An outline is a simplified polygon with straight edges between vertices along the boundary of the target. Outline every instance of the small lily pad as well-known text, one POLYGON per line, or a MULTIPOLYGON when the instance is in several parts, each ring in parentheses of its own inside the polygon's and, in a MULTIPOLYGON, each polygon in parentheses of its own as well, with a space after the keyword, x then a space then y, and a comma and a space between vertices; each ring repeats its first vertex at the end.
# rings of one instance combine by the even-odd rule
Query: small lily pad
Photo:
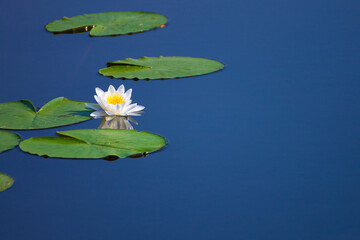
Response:
POLYGON ((16 102, 0 103, 0 128, 7 129, 16 129, 20 130, 29 129, 42 129, 68 125, 91 119, 90 115, 93 110, 86 107, 85 102, 69 100, 63 97, 59 97, 50 101, 37 111, 31 102, 27 100, 21 100, 16 102))
POLYGON ((65 17, 60 20, 57 20, 46 25, 46 29, 50 32, 57 33, 74 33, 90 31, 89 36, 110 36, 119 35, 142 32, 161 27, 167 22, 167 18, 160 14, 148 12, 130 11, 125 11, 123 12, 108 12, 82 15, 71 17, 65 17))
POLYGON ((9 188, 13 185, 14 181, 14 179, 7 175, 0 173, 0 192, 5 190, 9 188))
POLYGON ((7 150, 11 149, 18 145, 21 139, 21 137, 17 134, 11 132, 0 130, 0 153, 7 150))
POLYGON ((156 134, 145 132, 139 132, 135 130, 103 129, 84 129, 82 130, 58 131, 59 137, 34 137, 26 140, 20 143, 20 147, 23 151, 43 156, 62 158, 103 158, 109 156, 117 156, 122 158, 141 153, 150 153, 159 150, 166 144, 166 140, 161 136, 156 134))
POLYGON ((107 63, 108 67, 99 70, 99 73, 105 76, 117 78, 130 79, 166 79, 186 77, 208 74, 220 70, 225 66, 223 64, 217 61, 203 58, 181 57, 161 57, 143 57, 139 59, 135 59, 129 58, 124 60, 107 63))

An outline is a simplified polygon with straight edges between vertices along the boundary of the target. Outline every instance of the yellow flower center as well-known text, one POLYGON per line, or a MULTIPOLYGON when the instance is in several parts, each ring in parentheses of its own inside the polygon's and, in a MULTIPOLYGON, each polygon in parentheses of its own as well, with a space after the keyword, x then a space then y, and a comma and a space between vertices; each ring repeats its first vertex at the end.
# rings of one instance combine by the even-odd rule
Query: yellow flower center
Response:
POLYGON ((115 105, 118 104, 122 104, 125 100, 125 99, 122 94, 121 96, 118 94, 112 94, 114 95, 110 95, 106 98, 107 102, 107 103, 115 105))

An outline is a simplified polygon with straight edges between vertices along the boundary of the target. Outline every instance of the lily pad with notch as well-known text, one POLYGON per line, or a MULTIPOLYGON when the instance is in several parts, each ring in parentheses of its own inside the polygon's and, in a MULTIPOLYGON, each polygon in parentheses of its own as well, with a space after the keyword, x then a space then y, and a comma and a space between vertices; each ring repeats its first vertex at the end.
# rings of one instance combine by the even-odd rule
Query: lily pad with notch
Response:
POLYGON ((178 57, 174 56, 170 57, 161 57, 144 57, 137 59, 128 58, 123 60, 107 63, 107 68, 100 69, 99 73, 105 76, 109 77, 127 79, 165 79, 189 77, 207 74, 218 71, 224 68, 224 64, 214 60, 202 58, 184 57, 178 57))
POLYGON ((84 158, 88 159, 93 158, 102 158, 110 156, 116 156, 120 158, 123 158, 137 154, 147 154, 157 151, 166 145, 166 141, 164 137, 156 134, 143 131, 139 132, 135 130, 105 129, 84 129, 80 130, 58 131, 59 137, 34 137, 26 140, 20 143, 21 150, 32 154, 36 154, 40 156, 44 156, 60 158, 84 158))
POLYGON ((9 176, 5 174, 0 173, 0 192, 8 189, 13 185, 14 181, 14 179, 9 176))
POLYGON ((21 139, 21 138, 18 134, 6 131, 0 130, 0 153, 7 150, 11 149, 17 146, 19 143, 21 139))
POLYGON ((65 17, 60 20, 57 20, 46 25, 47 31, 57 34, 64 33, 77 33, 90 31, 89 36, 113 36, 120 35, 143 32, 165 26, 168 18, 160 14, 150 12, 130 11, 125 11, 123 12, 110 12, 87 14, 71 17, 65 17))
POLYGON ((90 115, 93 110, 89 108, 84 104, 87 102, 69 100, 68 98, 60 97, 50 101, 37 111, 33 104, 28 100, 21 100, 16 102, 0 103, 0 128, 5 129, 15 129, 19 130, 32 129, 42 129, 55 127, 68 125, 84 121, 91 119, 90 115))

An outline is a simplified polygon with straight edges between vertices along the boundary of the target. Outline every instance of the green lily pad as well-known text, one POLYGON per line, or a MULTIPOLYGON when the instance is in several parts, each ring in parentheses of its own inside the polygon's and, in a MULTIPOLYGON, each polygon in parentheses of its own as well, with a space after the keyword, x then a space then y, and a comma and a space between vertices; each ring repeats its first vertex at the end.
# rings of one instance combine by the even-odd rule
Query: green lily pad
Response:
POLYGON ((4 174, 0 173, 0 192, 5 190, 9 188, 13 185, 14 181, 14 179, 4 174))
POLYGON ((11 149, 18 145, 21 139, 21 137, 17 134, 11 132, 5 131, 0 130, 0 153, 7 150, 11 149))
POLYGON ((31 102, 27 100, 21 100, 16 102, 0 103, 0 128, 7 129, 16 129, 20 130, 29 129, 41 129, 61 126, 68 125, 84 121, 90 119, 90 114, 93 110, 86 107, 85 102, 69 100, 63 97, 59 97, 50 101, 46 104, 37 112, 35 108, 31 102))
POLYGON ((46 29, 50 32, 57 33, 74 33, 90 31, 89 36, 108 36, 119 35, 142 32, 154 29, 159 27, 163 27, 168 18, 160 14, 148 12, 128 11, 124 12, 111 12, 88 14, 71 17, 65 17, 60 20, 57 20, 46 25, 46 29))
POLYGON ((143 57, 139 59, 135 59, 129 58, 124 60, 108 63, 108 67, 99 70, 99 73, 105 76, 117 78, 130 79, 165 79, 187 77, 207 74, 210 73, 221 70, 224 66, 223 64, 217 61, 203 58, 181 57, 143 57))
POLYGON ((61 158, 103 158, 109 156, 117 156, 122 158, 141 153, 150 153, 159 150, 166 144, 166 140, 159 135, 146 132, 139 132, 135 130, 103 129, 85 129, 82 130, 58 131, 59 137, 34 137, 26 140, 20 143, 20 148, 24 151, 41 156, 45 156, 61 158))

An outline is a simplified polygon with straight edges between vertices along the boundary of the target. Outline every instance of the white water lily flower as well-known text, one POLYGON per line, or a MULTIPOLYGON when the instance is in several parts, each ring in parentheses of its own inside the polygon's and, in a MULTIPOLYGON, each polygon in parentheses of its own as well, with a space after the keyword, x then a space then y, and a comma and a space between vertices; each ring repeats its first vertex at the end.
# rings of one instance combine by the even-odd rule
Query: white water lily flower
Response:
POLYGON ((131 99, 132 89, 128 89, 125 93, 124 85, 121 85, 117 90, 111 85, 110 85, 107 92, 105 92, 99 88, 95 89, 97 95, 93 95, 98 104, 85 104, 89 107, 95 110, 91 115, 92 117, 115 116, 139 116, 142 111, 145 107, 141 106, 136 103, 131 104, 132 100, 131 99))

